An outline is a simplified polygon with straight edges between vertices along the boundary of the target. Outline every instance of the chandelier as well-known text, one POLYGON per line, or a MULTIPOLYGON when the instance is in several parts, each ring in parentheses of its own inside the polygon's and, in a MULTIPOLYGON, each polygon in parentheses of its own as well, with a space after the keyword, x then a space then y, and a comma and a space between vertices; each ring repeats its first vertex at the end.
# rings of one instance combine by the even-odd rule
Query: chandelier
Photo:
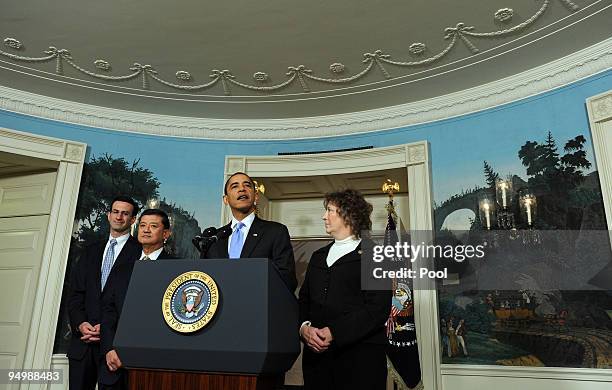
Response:
POLYGON ((515 192, 511 178, 506 179, 498 179, 495 184, 495 197, 490 193, 486 193, 479 198, 479 218, 483 230, 513 230, 522 229, 533 230, 536 218, 537 206, 537 200, 535 195, 527 188, 522 188, 515 192))

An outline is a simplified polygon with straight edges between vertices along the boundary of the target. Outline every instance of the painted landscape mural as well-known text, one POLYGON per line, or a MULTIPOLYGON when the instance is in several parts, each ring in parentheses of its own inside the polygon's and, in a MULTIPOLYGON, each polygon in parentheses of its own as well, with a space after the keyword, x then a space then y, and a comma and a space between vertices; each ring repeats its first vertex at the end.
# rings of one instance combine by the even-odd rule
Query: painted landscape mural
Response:
MULTIPOLYGON (((461 282, 439 286, 439 303, 442 363, 533 366, 612 368, 612 287, 601 278, 612 270, 608 264, 591 282, 596 286, 588 291, 547 289, 540 288, 524 274, 522 288, 517 290, 483 289, 461 286, 461 282)), ((597 172, 587 157, 585 149, 588 144, 586 134, 579 134, 558 144, 553 132, 549 131, 539 140, 527 140, 517 151, 515 157, 524 169, 511 172, 506 176, 517 194, 527 189, 537 198, 537 214, 529 211, 529 228, 523 214, 522 219, 523 228, 532 229, 532 236, 539 231, 586 231, 607 229, 597 172)), ((456 232, 482 230, 488 227, 499 228, 494 221, 482 217, 482 199, 495 198, 497 185, 502 175, 495 170, 495 159, 481 163, 482 177, 472 188, 450 197, 435 207, 435 219, 438 238, 456 238, 456 232)), ((530 252, 538 252, 548 244, 540 239, 530 252)), ((519 210, 519 200, 516 196, 510 209, 519 210)), ((520 227, 521 218, 517 218, 516 225, 520 227)), ((466 272, 457 269, 458 276, 466 272)), ((500 279, 509 276, 502 273, 500 279)), ((563 266, 553 263, 553 267, 563 266)))

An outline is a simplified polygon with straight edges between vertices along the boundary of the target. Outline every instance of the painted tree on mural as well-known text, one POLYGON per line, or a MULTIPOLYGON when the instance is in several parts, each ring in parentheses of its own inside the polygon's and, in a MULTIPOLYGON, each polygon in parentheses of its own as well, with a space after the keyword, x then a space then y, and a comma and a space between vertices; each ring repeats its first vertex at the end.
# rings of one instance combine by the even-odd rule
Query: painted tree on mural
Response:
POLYGON ((201 232, 198 222, 194 217, 194 215, 189 213, 181 207, 174 203, 170 204, 164 199, 160 203, 160 208, 168 213, 172 217, 173 233, 167 244, 168 249, 178 258, 198 258, 200 254, 191 241, 193 237, 201 232))
POLYGON ((539 210, 538 227, 545 229, 580 229, 585 210, 595 203, 600 202, 597 191, 582 186, 586 179, 584 171, 592 166, 587 159, 584 147, 586 140, 583 135, 578 135, 565 143, 563 150, 564 155, 560 155, 556 142, 550 131, 542 144, 535 141, 527 141, 518 152, 518 156, 525 167, 528 177, 527 186, 537 195, 539 210))
POLYGON ((141 207, 146 204, 147 199, 157 197, 160 183, 150 170, 139 166, 140 160, 129 162, 123 158, 115 158, 109 154, 105 154, 99 157, 94 157, 85 164, 77 208, 76 219, 79 224, 79 229, 76 235, 76 239, 81 242, 93 242, 100 239, 104 239, 108 233, 108 221, 106 216, 113 198, 119 194, 125 194, 131 196, 141 207))
POLYGON ((488 188, 492 189, 491 190, 495 191, 496 182, 500 177, 498 173, 496 173, 487 161, 484 161, 484 170, 485 180, 488 188))

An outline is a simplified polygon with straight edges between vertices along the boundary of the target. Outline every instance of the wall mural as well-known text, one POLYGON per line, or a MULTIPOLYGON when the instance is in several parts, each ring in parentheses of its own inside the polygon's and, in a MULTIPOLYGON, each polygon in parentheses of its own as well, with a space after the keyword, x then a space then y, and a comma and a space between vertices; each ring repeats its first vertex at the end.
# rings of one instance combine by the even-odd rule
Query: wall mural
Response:
MULTIPOLYGON (((539 366, 612 368, 612 292, 609 284, 599 283, 599 290, 582 291, 538 288, 536 283, 528 283, 525 275, 521 290, 483 289, 461 286, 462 282, 439 286, 439 303, 442 363, 524 366, 539 366)), ((507 177, 513 188, 529 189, 537 201, 537 214, 530 208, 515 225, 528 223, 536 230, 559 230, 568 231, 607 230, 597 171, 591 170, 592 164, 586 156, 587 136, 584 132, 562 142, 560 148, 553 132, 549 131, 541 140, 527 140, 516 152, 515 157, 524 169, 511 172, 507 177)), ((458 239, 457 232, 479 231, 506 221, 492 220, 488 213, 483 218, 482 201, 488 195, 494 199, 502 175, 495 171, 495 156, 482 164, 482 179, 474 187, 451 196, 435 206, 435 221, 438 240, 458 239)), ((532 251, 536 252, 548 243, 539 241, 532 251)), ((603 268, 598 277, 610 271, 603 268)), ((497 277, 510 277, 504 272, 497 277)), ((459 276, 466 270, 462 270, 456 270, 459 276)), ((474 168, 480 164, 474 160, 474 168)), ((518 206, 519 198, 513 201, 518 206)), ((558 268, 563 264, 552 264, 558 268)))
MULTIPOLYGON (((0 126, 43 135, 86 142, 89 153, 84 171, 68 271, 79 256, 84 242, 104 236, 107 229, 103 212, 115 192, 130 192, 142 206, 152 197, 157 197, 163 207, 173 215, 175 235, 169 244, 179 257, 196 257, 190 239, 202 228, 219 224, 225 155, 274 155, 280 152, 301 152, 370 146, 382 147, 426 140, 430 143, 436 234, 482 229, 479 201, 498 178, 508 179, 515 188, 528 187, 538 199, 534 226, 545 231, 604 229, 606 225, 584 103, 585 98, 612 89, 612 72, 606 72, 556 90, 492 109, 446 120, 390 130, 330 138, 274 141, 232 141, 163 137, 99 129, 53 121, 0 111, 0 126)), ((440 286, 441 352, 443 363, 611 368, 612 343, 612 296, 609 291, 537 291, 533 288, 464 290, 453 285, 440 286)), ((55 353, 65 352, 70 335, 63 309, 58 324, 55 353)))

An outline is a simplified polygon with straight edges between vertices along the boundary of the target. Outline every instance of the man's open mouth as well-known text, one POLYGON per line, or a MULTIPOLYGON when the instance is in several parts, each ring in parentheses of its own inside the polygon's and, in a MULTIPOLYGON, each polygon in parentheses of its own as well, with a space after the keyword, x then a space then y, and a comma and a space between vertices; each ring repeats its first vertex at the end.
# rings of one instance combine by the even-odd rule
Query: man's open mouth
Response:
POLYGON ((246 195, 242 195, 238 196, 237 200, 247 200, 250 198, 246 195))

